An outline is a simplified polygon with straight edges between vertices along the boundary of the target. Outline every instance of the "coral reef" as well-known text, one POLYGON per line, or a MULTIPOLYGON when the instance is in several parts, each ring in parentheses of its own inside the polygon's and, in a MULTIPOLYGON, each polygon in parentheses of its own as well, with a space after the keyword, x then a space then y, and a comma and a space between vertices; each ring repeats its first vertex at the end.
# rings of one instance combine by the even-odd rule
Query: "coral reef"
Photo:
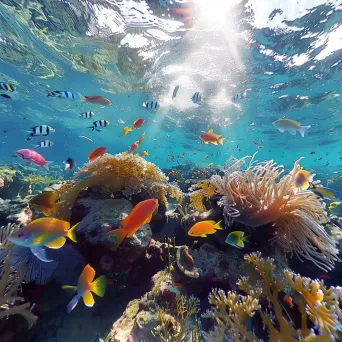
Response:
POLYGON ((338 304, 338 299, 333 288, 326 288, 323 282, 300 276, 289 270, 284 270, 276 275, 275 271, 274 260, 270 258, 262 259, 260 253, 254 253, 245 256, 246 262, 254 266, 261 279, 253 285, 248 277, 242 277, 237 284, 240 290, 246 293, 246 295, 240 295, 230 290, 226 295, 223 290, 213 290, 209 296, 209 302, 213 306, 211 314, 216 317, 221 331, 228 329, 231 337, 236 341, 261 341, 254 331, 247 329, 247 320, 258 312, 268 333, 270 342, 283 341, 289 342, 294 341, 334 341, 337 336, 337 330, 342 328, 339 318, 341 314, 338 304), (280 302, 280 294, 286 289, 290 289, 300 316, 299 330, 280 302), (260 302, 263 297, 267 298, 268 308, 264 309, 260 302), (311 322, 317 326, 319 334, 315 333, 311 326, 311 322))
POLYGON ((60 206, 57 214, 59 218, 69 219, 70 213, 70 207, 77 197, 80 191, 87 187, 91 187, 102 186, 105 191, 107 191, 108 195, 117 193, 121 190, 124 195, 129 196, 139 193, 143 190, 152 198, 158 198, 159 202, 167 206, 166 194, 180 201, 183 199, 183 194, 177 186, 168 183, 168 178, 156 165, 147 161, 143 158, 136 154, 124 153, 114 155, 106 154, 92 163, 87 164, 75 175, 80 179, 71 186, 70 184, 60 187, 60 199, 68 202, 64 205, 60 206))
POLYGON ((34 316, 30 310, 30 303, 26 302, 24 298, 18 295, 25 271, 25 269, 22 269, 18 272, 13 271, 10 267, 7 256, 3 263, 0 275, 0 319, 13 315, 18 314, 24 317, 30 326, 33 325, 36 320, 36 316, 34 316))
POLYGON ((189 253, 189 248, 186 246, 179 246, 177 250, 176 257, 177 265, 181 272, 188 277, 194 278, 198 278, 199 274, 197 269, 194 265, 194 261, 192 257, 189 253))
POLYGON ((16 175, 16 171, 14 169, 7 165, 2 165, 4 166, 0 166, 0 178, 7 182, 12 182, 15 175, 16 175))
POLYGON ((292 256, 296 255, 300 260, 306 259, 311 261, 317 266, 324 270, 333 269, 335 261, 339 260, 337 256, 338 252, 332 237, 327 234, 323 226, 327 221, 327 216, 321 202, 312 191, 304 191, 296 193, 293 190, 294 178, 297 172, 301 169, 299 165, 300 159, 295 162, 293 169, 288 175, 282 176, 284 168, 271 161, 257 163, 252 161, 254 156, 230 161, 223 177, 216 175, 211 177, 210 182, 217 188, 217 192, 223 196, 220 202, 223 208, 226 223, 229 227, 234 221, 252 227, 258 227, 268 224, 273 224, 274 235, 271 242, 276 243, 292 256))
POLYGON ((27 201, 19 199, 12 200, 8 200, 4 201, 1 205, 0 216, 0 225, 7 225, 8 223, 12 223, 20 225, 25 225, 31 222, 32 218, 32 213, 27 202, 27 201))
POLYGON ((216 188, 213 183, 207 180, 206 180, 198 182, 198 183, 191 186, 192 191, 189 196, 190 198, 191 203, 194 209, 200 211, 206 211, 206 208, 203 203, 203 200, 208 199, 216 194, 216 188))

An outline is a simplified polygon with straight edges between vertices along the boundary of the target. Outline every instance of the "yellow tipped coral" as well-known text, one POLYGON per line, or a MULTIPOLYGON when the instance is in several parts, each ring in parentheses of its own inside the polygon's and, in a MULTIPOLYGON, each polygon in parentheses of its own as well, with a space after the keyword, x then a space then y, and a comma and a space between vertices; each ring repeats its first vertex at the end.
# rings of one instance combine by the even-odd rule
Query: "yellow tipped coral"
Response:
POLYGON ((283 271, 276 276, 273 258, 261 259, 261 253, 254 253, 245 256, 245 260, 254 266, 261 279, 254 287, 248 277, 242 277, 237 284, 247 295, 243 296, 232 292, 225 293, 221 290, 213 290, 209 297, 209 301, 212 306, 212 315, 216 317, 221 329, 228 329, 234 341, 260 341, 259 337, 252 331, 246 329, 247 317, 252 317, 255 312, 259 313, 268 334, 270 342, 293 342, 298 341, 313 342, 334 341, 337 336, 337 330, 342 328, 339 318, 341 314, 338 304, 338 297, 334 288, 327 289, 322 282, 317 281, 302 277, 288 270, 283 271), (279 301, 279 295, 286 287, 291 287, 296 305, 301 315, 300 329, 297 329, 279 301), (267 309, 263 309, 259 303, 259 297, 266 297, 269 304, 267 309), (316 324, 319 329, 319 336, 310 328, 310 322, 316 324))
POLYGON ((127 196, 138 193, 144 190, 152 197, 156 198, 165 205, 167 205, 166 195, 173 197, 180 201, 183 199, 183 194, 179 187, 168 183, 168 177, 154 164, 148 161, 136 154, 124 153, 114 155, 106 154, 93 162, 85 165, 76 175, 80 180, 75 181, 72 185, 68 184, 63 188, 59 190, 61 200, 67 203, 60 206, 57 216, 64 219, 68 219, 70 214, 70 203, 74 202, 77 196, 82 189, 92 186, 103 186, 110 193, 115 193, 121 191, 127 196))
POLYGON ((190 200, 194 209, 200 211, 206 211, 206 209, 203 203, 203 199, 208 199, 214 195, 215 195, 216 191, 216 187, 212 184, 211 184, 209 180, 205 180, 199 182, 191 187, 191 189, 196 190, 190 193, 190 200))
POLYGON ((327 216, 318 197, 310 191, 304 191, 297 193, 293 192, 294 178, 300 168, 299 163, 301 159, 295 162, 293 169, 288 175, 283 176, 284 168, 271 161, 257 163, 252 161, 254 156, 233 161, 228 166, 223 177, 216 175, 211 177, 210 182, 217 188, 217 192, 223 196, 220 203, 223 207, 226 224, 231 225, 235 221, 251 227, 259 227, 270 223, 274 225, 275 232, 272 241, 276 243, 292 256, 294 253, 300 260, 304 258, 311 261, 317 266, 324 270, 333 268, 335 261, 339 260, 337 256, 338 250, 332 237, 327 234, 322 224, 327 223, 327 216), (250 162, 246 163, 249 158, 250 162))
POLYGON ((16 171, 14 170, 10 167, 6 165, 2 166, 0 166, 0 178, 2 178, 7 181, 10 182, 12 181, 14 176, 16 175, 16 171))

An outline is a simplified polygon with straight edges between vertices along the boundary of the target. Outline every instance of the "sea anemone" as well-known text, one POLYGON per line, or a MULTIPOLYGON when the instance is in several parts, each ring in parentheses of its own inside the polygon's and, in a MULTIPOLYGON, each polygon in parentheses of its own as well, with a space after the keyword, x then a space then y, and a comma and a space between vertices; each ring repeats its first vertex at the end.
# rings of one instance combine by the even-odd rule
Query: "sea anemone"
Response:
POLYGON ((332 237, 327 234, 323 226, 327 221, 327 216, 320 200, 312 191, 303 191, 295 193, 293 189, 294 177, 300 169, 299 163, 302 158, 296 161, 292 171, 284 176, 284 167, 272 161, 260 162, 253 162, 254 156, 246 157, 239 160, 231 160, 226 168, 224 176, 215 175, 211 177, 210 181, 216 188, 218 193, 223 196, 219 204, 223 206, 223 211, 227 227, 232 225, 233 221, 252 227, 259 227, 271 223, 274 227, 274 235, 270 242, 279 244, 292 257, 294 253, 300 260, 307 259, 311 261, 317 266, 324 270, 332 269, 335 261, 339 260, 337 256, 338 250, 332 237))

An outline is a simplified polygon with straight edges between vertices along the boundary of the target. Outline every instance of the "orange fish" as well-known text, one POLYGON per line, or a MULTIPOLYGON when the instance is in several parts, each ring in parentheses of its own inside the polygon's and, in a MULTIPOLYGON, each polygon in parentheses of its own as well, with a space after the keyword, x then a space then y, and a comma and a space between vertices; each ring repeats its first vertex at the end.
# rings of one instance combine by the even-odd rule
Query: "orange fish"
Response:
POLYGON ((108 99, 102 96, 94 95, 92 96, 84 96, 83 99, 85 102, 93 104, 98 104, 104 106, 112 105, 112 102, 108 99))
POLYGON ((148 199, 150 200, 145 200, 137 204, 126 218, 119 222, 121 228, 108 232, 107 234, 112 241, 113 239, 118 247, 124 239, 132 237, 139 229, 141 227, 151 221, 153 213, 158 207, 158 199, 148 199))
POLYGON ((94 161, 98 158, 102 156, 107 150, 107 148, 105 147, 100 147, 88 153, 88 159, 89 163, 93 162, 94 161))
POLYGON ((77 286, 64 286, 61 288, 77 291, 76 296, 71 300, 67 306, 67 313, 71 312, 75 307, 82 296, 85 305, 89 307, 93 306, 95 302, 93 297, 92 292, 101 297, 103 297, 106 289, 107 282, 107 278, 103 275, 99 277, 94 281, 95 271, 88 263, 85 267, 78 280, 77 286))
POLYGON ((140 118, 136 120, 133 124, 134 129, 139 129, 145 121, 143 118, 140 118))
POLYGON ((134 153, 139 146, 138 141, 134 142, 130 147, 130 150, 129 148, 130 153, 134 153))
POLYGON ((122 134, 125 135, 127 135, 129 131, 130 133, 132 130, 132 128, 130 127, 126 127, 122 130, 122 134))
POLYGON ((51 192, 43 192, 38 195, 34 197, 29 201, 29 205, 41 211, 42 211, 45 216, 50 216, 51 211, 54 215, 56 215, 57 206, 65 202, 66 201, 60 201, 59 203, 55 203, 59 197, 59 194, 51 192))
POLYGON ((205 134, 200 135, 200 139, 206 144, 211 143, 215 145, 221 144, 222 146, 223 144, 223 140, 224 142, 225 138, 221 138, 221 135, 214 134, 213 129, 211 129, 207 131, 209 132, 203 133, 205 134))
POLYGON ((289 295, 285 295, 283 299, 284 303, 285 303, 292 308, 293 308, 294 304, 293 306, 293 300, 291 296, 289 295))
POLYGON ((218 230, 222 230, 221 223, 223 221, 216 222, 212 220, 205 220, 207 221, 202 221, 197 223, 193 226, 191 228, 188 232, 188 235, 196 237, 207 237, 207 234, 213 234, 218 230))
POLYGON ((139 139, 138 142, 140 145, 142 143, 145 137, 145 132, 144 132, 139 139))

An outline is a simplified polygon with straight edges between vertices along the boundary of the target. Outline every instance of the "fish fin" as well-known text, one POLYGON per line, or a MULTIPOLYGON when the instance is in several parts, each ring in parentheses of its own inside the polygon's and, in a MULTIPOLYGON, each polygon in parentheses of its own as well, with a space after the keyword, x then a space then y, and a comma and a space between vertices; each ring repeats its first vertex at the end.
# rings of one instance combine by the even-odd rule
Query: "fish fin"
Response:
POLYGON ((86 101, 85 95, 84 97, 82 94, 78 92, 78 94, 80 97, 81 101, 87 102, 86 101))
POLYGON ((76 243, 77 242, 76 235, 76 229, 80 223, 80 222, 76 224, 67 231, 67 237, 72 241, 76 243))
POLYGON ((245 242, 251 242, 249 240, 250 236, 244 236, 244 238, 243 236, 241 240, 245 242))
POLYGON ((144 224, 150 223, 150 222, 152 219, 153 213, 145 220, 144 224))
POLYGON ((91 128, 91 131, 94 131, 95 129, 95 127, 93 126, 88 127, 86 128, 91 128))
POLYGON ((89 290, 88 292, 84 293, 82 297, 85 305, 88 307, 93 307, 93 306, 95 302, 94 298, 91 292, 89 290))
POLYGON ((284 133, 286 131, 284 129, 280 128, 278 128, 278 129, 280 133, 284 133))
POLYGON ((288 131, 290 135, 296 135, 296 131, 297 133, 296 129, 287 129, 287 131, 288 131))
POLYGON ((79 278, 79 283, 85 285, 83 284, 89 285, 93 282, 95 275, 95 271, 88 263, 83 270, 79 278))
POLYGON ((215 222, 214 228, 217 230, 223 230, 221 223, 222 223, 222 220, 220 221, 216 223, 215 222))
POLYGON ((202 234, 200 235, 197 236, 203 237, 207 237, 207 234, 202 234))
POLYGON ((213 143, 211 144, 218 145, 217 141, 210 142, 213 143))
POLYGON ((115 246, 116 244, 116 248, 118 247, 125 238, 127 235, 127 228, 125 227, 126 228, 121 228, 114 230, 111 231, 107 233, 108 237, 109 237, 110 241, 114 242, 115 246))
POLYGON ((50 208, 45 208, 44 206, 44 209, 38 209, 46 216, 50 216, 52 209, 50 208))
POLYGON ((30 248, 31 252, 40 260, 44 262, 53 262, 53 260, 51 260, 47 259, 46 251, 45 247, 41 246, 35 246, 30 248))
POLYGON ((225 138, 220 138, 219 140, 218 138, 218 143, 222 145, 223 145, 223 140, 224 142, 225 138))
POLYGON ((81 297, 78 293, 68 304, 67 307, 67 313, 69 313, 75 308, 79 301, 81 297))
POLYGON ((37 144, 32 144, 30 145, 34 148, 39 148, 39 145, 37 144))
POLYGON ((105 275, 103 275, 99 277, 94 281, 91 284, 90 290, 100 297, 103 297, 105 293, 107 283, 107 279, 105 275))
POLYGON ((62 289, 68 290, 72 290, 76 291, 77 289, 77 287, 75 286, 64 285, 63 287, 62 285, 62 289))
POLYGON ((206 134, 213 134, 213 129, 209 129, 206 134))
POLYGON ((63 201, 61 201, 57 203, 52 206, 51 211, 55 217, 56 215, 56 214, 58 206, 66 202, 64 199, 63 201))
POLYGON ((199 221, 202 223, 206 223, 214 225, 217 223, 213 220, 206 220, 204 221, 199 221))
POLYGON ((208 144, 208 142, 206 141, 203 142, 206 144, 208 144))
POLYGON ((64 246, 64 245, 66 241, 65 237, 61 237, 53 241, 48 244, 45 245, 46 247, 54 249, 58 249, 64 246))
POLYGON ((238 239, 236 242, 236 246, 239 248, 244 248, 244 244, 243 239, 238 239))
POLYGON ((299 130, 298 130, 302 137, 304 137, 307 130, 311 128, 311 125, 307 125, 309 126, 301 126, 299 130))

